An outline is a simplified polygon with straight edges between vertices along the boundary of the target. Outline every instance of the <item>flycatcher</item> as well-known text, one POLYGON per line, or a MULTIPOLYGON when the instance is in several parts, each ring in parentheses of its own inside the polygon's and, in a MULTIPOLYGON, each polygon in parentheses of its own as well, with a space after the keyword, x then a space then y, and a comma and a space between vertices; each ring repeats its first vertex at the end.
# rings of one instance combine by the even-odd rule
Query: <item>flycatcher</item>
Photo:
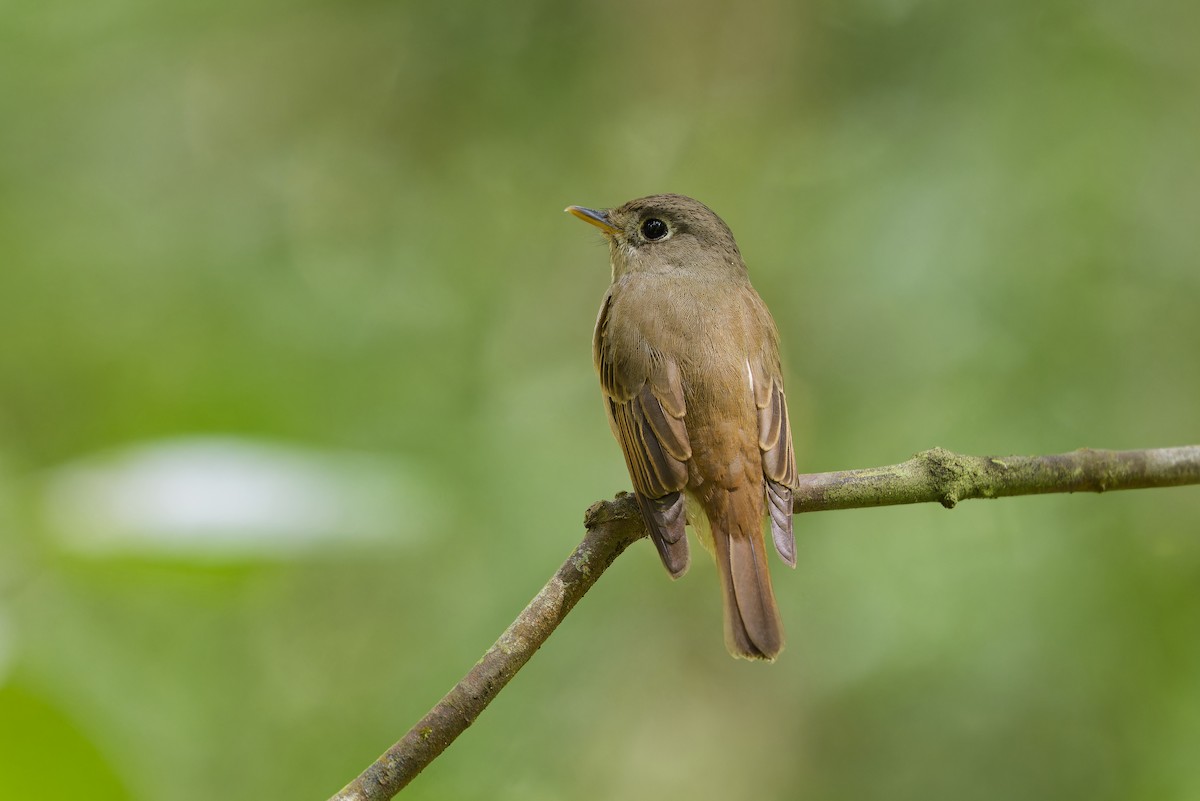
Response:
POLYGON ((666 194, 640 198, 608 211, 571 206, 566 211, 602 230, 610 245, 612 282, 601 306, 593 338, 593 353, 610 425, 622 449, 643 518, 665 567, 675 579, 685 573, 691 563, 684 524, 690 524, 715 560, 722 582, 726 645, 733 656, 771 661, 783 650, 783 630, 768 571, 762 524, 768 515, 775 548, 786 564, 796 566, 791 504, 797 476, 779 357, 779 335, 768 309, 750 283, 746 267, 729 227, 705 205, 683 195, 666 194))

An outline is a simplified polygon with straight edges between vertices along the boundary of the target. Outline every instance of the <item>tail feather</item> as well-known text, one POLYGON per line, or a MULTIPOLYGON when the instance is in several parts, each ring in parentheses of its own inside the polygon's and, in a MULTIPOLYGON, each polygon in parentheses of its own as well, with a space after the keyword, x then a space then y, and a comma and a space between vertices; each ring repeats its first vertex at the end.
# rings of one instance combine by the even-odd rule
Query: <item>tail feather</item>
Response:
POLYGON ((744 525, 728 512, 718 524, 713 524, 711 533, 715 559, 721 577, 724 608, 726 645, 732 655, 748 659, 773 661, 783 649, 784 641, 782 622, 774 596, 767 564, 761 516, 755 517, 753 527, 744 525))

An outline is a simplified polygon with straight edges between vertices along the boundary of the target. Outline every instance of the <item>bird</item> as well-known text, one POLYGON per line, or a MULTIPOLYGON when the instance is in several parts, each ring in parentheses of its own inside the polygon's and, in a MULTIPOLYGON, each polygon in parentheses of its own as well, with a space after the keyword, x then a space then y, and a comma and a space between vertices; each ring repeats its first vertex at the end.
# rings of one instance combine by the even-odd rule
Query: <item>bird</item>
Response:
POLYGON ((680 194, 657 194, 604 210, 570 205, 565 211, 599 228, 609 244, 612 282, 602 301, 593 334, 593 355, 608 421, 624 455, 638 507, 663 565, 674 579, 689 570, 690 552, 685 530, 689 524, 714 559, 721 582, 726 647, 734 657, 773 662, 784 648, 784 631, 769 573, 763 523, 768 520, 774 546, 785 565, 796 567, 796 548, 792 517, 793 491, 799 486, 779 353, 779 332, 769 310, 751 284, 747 268, 729 226, 705 204, 680 194))

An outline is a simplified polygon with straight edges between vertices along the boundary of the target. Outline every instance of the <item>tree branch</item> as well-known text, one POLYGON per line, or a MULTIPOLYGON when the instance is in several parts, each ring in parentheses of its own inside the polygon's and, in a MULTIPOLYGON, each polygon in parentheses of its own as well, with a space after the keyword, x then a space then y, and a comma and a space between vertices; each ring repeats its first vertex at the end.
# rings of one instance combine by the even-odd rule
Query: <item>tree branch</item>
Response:
POLYGON ((898 465, 800 476, 801 487, 794 494, 794 512, 802 512, 935 502, 952 509, 961 500, 1055 493, 1093 492, 1200 484, 1200 445, 1169 448, 1123 451, 1082 449, 1068 453, 1043 456, 965 456, 940 448, 929 449, 898 465))
POLYGON ((586 533, 582 541, 544 587, 461 681, 412 729, 360 775, 330 801, 378 801, 392 798, 462 733, 536 651, 607 568, 628 546, 647 534, 633 497, 622 494, 617 500, 596 502, 585 514, 586 533))
MULTIPOLYGON (((961 500, 1079 491, 1093 492, 1200 484, 1200 446, 1129 451, 1081 450, 1052 456, 969 457, 934 447, 905 462, 890 466, 800 476, 800 488, 794 494, 795 513, 929 502, 952 508, 961 500)), ((392 798, 461 734, 530 658, 612 562, 646 532, 633 496, 621 492, 614 500, 597 502, 585 514, 586 537, 550 580, 464 678, 400 740, 330 801, 379 801, 392 798)))

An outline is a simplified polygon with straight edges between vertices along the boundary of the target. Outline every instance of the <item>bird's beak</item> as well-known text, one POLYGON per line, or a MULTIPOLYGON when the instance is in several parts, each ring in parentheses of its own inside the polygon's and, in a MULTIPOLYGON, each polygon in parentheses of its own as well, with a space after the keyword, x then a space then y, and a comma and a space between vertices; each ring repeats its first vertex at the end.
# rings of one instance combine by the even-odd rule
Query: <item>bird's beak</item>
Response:
POLYGON ((606 234, 611 235, 615 235, 619 233, 619 229, 613 226, 609 219, 606 211, 601 211, 579 206, 572 205, 567 207, 565 211, 584 221, 593 225, 599 228, 606 234))

